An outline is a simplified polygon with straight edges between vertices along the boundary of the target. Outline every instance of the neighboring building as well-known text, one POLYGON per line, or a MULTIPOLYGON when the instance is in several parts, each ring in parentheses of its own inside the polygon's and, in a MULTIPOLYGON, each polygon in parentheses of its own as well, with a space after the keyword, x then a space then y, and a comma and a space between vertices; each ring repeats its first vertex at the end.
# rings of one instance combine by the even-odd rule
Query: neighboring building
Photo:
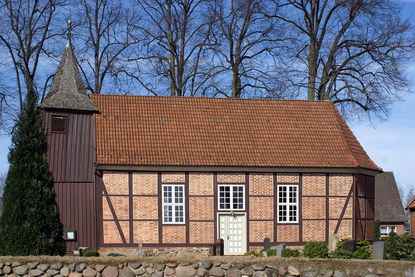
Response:
POLYGON ((140 241, 144 248, 211 249, 217 238, 224 238, 225 254, 243 254, 246 250, 262 248, 263 240, 268 237, 272 244, 304 245, 308 241, 327 241, 330 234, 337 233, 339 237, 373 240, 375 177, 381 170, 369 158, 340 115, 331 101, 250 100, 234 99, 105 95, 87 95, 71 47, 67 47, 48 94, 42 104, 49 147, 48 155, 49 165, 54 178, 58 203, 67 241, 67 251, 84 246, 92 249, 137 248, 140 241))
POLYGON ((394 232, 399 235, 405 233, 405 223, 406 219, 404 210, 399 193, 396 182, 394 177, 393 172, 384 172, 375 176, 375 220, 379 220, 381 224, 380 230, 381 236, 387 236, 390 232, 394 232))
POLYGON ((415 236, 415 199, 405 208, 409 210, 410 216, 410 235, 411 233, 414 238, 415 236))

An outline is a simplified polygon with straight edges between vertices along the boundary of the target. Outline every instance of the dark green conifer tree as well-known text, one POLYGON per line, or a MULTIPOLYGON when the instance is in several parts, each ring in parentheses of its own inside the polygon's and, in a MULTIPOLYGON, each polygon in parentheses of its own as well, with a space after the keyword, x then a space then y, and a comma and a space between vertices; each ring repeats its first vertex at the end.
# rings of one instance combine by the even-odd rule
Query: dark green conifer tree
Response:
POLYGON ((65 250, 62 225, 59 218, 59 211, 55 199, 55 194, 52 176, 49 169, 46 157, 47 147, 47 141, 42 129, 42 118, 37 104, 38 96, 37 92, 32 91, 27 94, 23 109, 16 123, 12 139, 12 143, 8 157, 10 165, 3 197, 3 210, 0 220, 0 255, 63 255, 65 250))

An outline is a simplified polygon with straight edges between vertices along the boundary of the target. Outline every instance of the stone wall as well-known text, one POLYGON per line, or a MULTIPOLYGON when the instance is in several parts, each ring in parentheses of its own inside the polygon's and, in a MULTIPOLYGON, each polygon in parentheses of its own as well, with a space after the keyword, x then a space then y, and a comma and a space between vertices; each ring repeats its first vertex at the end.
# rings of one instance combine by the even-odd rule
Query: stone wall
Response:
POLYGON ((43 261, 41 257, 32 261, 23 261, 24 259, 5 257, 0 257, 0 276, 23 277, 114 277, 152 276, 156 277, 171 276, 185 277, 196 276, 230 276, 234 277, 249 276, 257 277, 274 276, 306 276, 310 277, 317 276, 363 276, 367 277, 384 276, 413 276, 414 262, 346 260, 320 260, 246 257, 236 257, 207 260, 164 260, 146 259, 125 261, 121 259, 95 258, 69 258, 49 257, 48 261, 43 261))

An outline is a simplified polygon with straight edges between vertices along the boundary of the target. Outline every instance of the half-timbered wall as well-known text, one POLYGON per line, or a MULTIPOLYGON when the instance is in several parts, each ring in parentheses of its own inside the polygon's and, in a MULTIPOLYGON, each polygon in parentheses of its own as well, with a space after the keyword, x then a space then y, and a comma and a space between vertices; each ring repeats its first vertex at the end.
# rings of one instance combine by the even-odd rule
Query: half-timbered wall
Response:
POLYGON ((215 203, 213 179, 214 179, 213 173, 189 173, 189 226, 188 224, 189 232, 189 236, 188 240, 190 244, 210 244, 214 242, 215 234, 215 219, 214 210, 215 203))
POLYGON ((373 176, 368 176, 358 174, 356 180, 356 221, 355 225, 356 239, 359 240, 365 239, 368 240, 373 240, 374 214, 374 205, 375 185, 375 181, 373 176))
POLYGON ((49 146, 47 156, 50 170, 54 179, 56 198, 59 207, 60 217, 64 227, 64 232, 69 231, 75 231, 76 235, 74 240, 66 240, 66 252, 70 253, 79 247, 88 247, 92 249, 96 248, 96 231, 95 194, 94 178, 95 148, 95 120, 92 113, 83 113, 55 111, 44 111, 44 119, 45 129, 49 146), (65 118, 64 128, 58 132, 52 132, 51 127, 52 116, 60 116, 65 118))
MULTIPOLYGON (((355 174, 289 173, 209 173, 183 172, 179 173, 165 172, 116 172, 106 171, 97 183, 101 183, 98 206, 103 208, 98 228, 102 234, 99 239, 99 247, 135 247, 141 242, 146 247, 203 247, 213 245, 218 235, 218 217, 223 211, 218 210, 218 193, 220 185, 234 185, 245 186, 244 209, 236 211, 246 215, 247 226, 248 249, 254 249, 262 246, 264 239, 269 238, 272 245, 283 243, 294 245, 302 245, 309 241, 320 241, 327 242, 329 235, 335 233, 341 238, 353 238, 353 220, 355 181, 355 174), (163 223, 162 204, 162 185, 184 185, 185 217, 184 223, 178 224, 163 223), (279 223, 277 213, 277 189, 278 185, 293 185, 298 187, 298 223, 279 223)), ((359 196, 355 199, 364 199, 370 202, 370 197, 359 196)), ((363 238, 370 239, 368 230, 363 238)))

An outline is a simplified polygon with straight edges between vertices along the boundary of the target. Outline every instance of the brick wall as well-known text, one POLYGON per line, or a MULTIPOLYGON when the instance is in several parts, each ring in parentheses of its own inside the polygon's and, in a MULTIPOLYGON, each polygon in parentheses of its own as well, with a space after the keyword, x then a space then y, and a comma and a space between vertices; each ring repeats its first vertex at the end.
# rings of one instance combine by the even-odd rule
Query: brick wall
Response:
MULTIPOLYGON (((120 233, 116 224, 114 221, 104 221, 103 224, 103 231, 104 243, 123 243, 120 233)), ((123 234, 127 244, 128 242, 129 244, 129 222, 123 221, 119 221, 119 224, 121 228, 123 234)))
POLYGON ((268 195, 272 196, 274 194, 273 189, 273 174, 249 174, 249 194, 252 195, 268 195))
POLYGON ((218 173, 217 176, 217 182, 220 183, 245 183, 245 174, 241 173, 218 173))
POLYGON ((183 173, 162 173, 162 183, 177 182, 185 183, 185 174, 183 173))
POLYGON ((189 199, 189 212, 190 210, 189 217, 190 221, 195 220, 209 220, 213 221, 214 219, 214 198, 212 197, 196 197, 190 196, 189 199))
POLYGON ((215 240, 214 233, 215 226, 214 225, 214 200, 213 173, 189 173, 189 222, 188 226, 189 230, 189 243, 196 244, 213 244, 215 240))
MULTIPOLYGON (((343 219, 340 224, 339 229, 337 234, 340 239, 347 238, 352 238, 352 220, 350 219, 343 219)), ((329 223, 329 232, 330 234, 334 233, 335 228, 338 223, 338 220, 330 220, 329 223)))
POLYGON ((304 242, 313 241, 325 241, 326 236, 325 231, 325 224, 326 224, 325 220, 304 220, 302 225, 303 229, 303 240, 304 242))
POLYGON ((266 219, 273 220, 274 216, 273 210, 274 200, 272 197, 250 197, 249 200, 249 214, 250 220, 256 220, 254 219, 261 220, 266 219))
POLYGON ((128 182, 128 173, 105 173, 103 177, 103 181, 107 190, 108 194, 113 195, 126 195, 129 193, 128 182))
POLYGON ((103 181, 107 195, 102 196, 102 213, 104 221, 103 224, 103 239, 104 243, 123 243, 119 229, 117 226, 115 219, 119 220, 119 224, 126 243, 129 243, 129 223, 128 221, 130 216, 129 211, 129 198, 128 196, 129 192, 128 173, 116 173, 108 172, 103 175, 103 181), (112 206, 114 213, 110 210, 112 206))
POLYGON ((134 243, 157 243, 159 242, 158 233, 159 232, 158 227, 158 221, 135 221, 133 225, 134 235, 134 243))
POLYGON ((213 191, 213 174, 211 173, 190 173, 189 176, 189 195, 194 195, 213 196, 214 192, 213 191))
MULTIPOLYGON (((303 194, 302 202, 303 220, 303 241, 308 241, 312 240, 325 241, 330 234, 334 233, 336 226, 339 221, 351 188, 353 184, 353 174, 330 174, 328 178, 328 205, 329 227, 328 234, 326 234, 326 221, 327 179, 326 174, 303 174, 302 186, 303 194), (313 219, 313 221, 305 221, 308 219, 313 219), (321 218, 324 221, 316 221, 321 218), (321 230, 319 232, 314 230, 321 230)), ((345 210, 342 221, 337 232, 338 236, 342 238, 352 238, 353 201, 353 197, 350 197, 345 210)), ((362 207, 362 212, 365 212, 365 208, 362 207)))
MULTIPOLYGON (((346 198, 330 198, 329 201, 329 217, 332 218, 340 218, 342 210, 343 209, 346 202, 346 198)), ((353 199, 351 198, 348 203, 345 212, 343 216, 343 218, 350 219, 352 218, 353 207, 352 202, 353 204, 353 199)))
POLYGON ((251 221, 249 225, 250 228, 249 233, 250 234, 249 241, 252 242, 263 242, 265 238, 269 238, 271 242, 274 242, 274 222, 272 221, 251 221))
POLYGON ((133 189, 133 194, 138 195, 157 195, 158 186, 157 185, 157 173, 133 173, 132 175, 133 189))
POLYGON ((186 226, 180 225, 176 226, 170 225, 165 225, 164 224, 162 233, 163 243, 169 244, 180 243, 186 243, 186 226))
POLYGON ((158 219, 158 198, 156 197, 139 197, 133 196, 133 219, 158 219))
POLYGON ((330 196, 347 196, 353 183, 353 175, 330 175, 329 178, 329 192, 330 196))
POLYGON ((325 196, 326 194, 326 178, 325 174, 303 174, 302 183, 303 196, 304 195, 321 196, 325 196))
MULTIPOLYGON (((139 242, 157 244, 159 240, 159 234, 162 234, 162 243, 173 244, 194 244, 214 244, 215 222, 214 173, 189 173, 187 178, 185 173, 161 173, 161 180, 162 184, 158 184, 158 173, 131 173, 131 177, 126 173, 105 172, 103 176, 104 186, 109 195, 102 197, 103 235, 104 243, 111 244, 122 243, 121 236, 115 223, 115 217, 120 221, 121 230, 128 244, 130 239, 130 222, 133 227, 133 243, 139 242), (164 224, 159 225, 158 218, 160 205, 158 194, 158 186, 169 183, 181 183, 187 187, 188 196, 185 201, 185 207, 189 209, 188 217, 185 224, 174 225, 164 224), (133 206, 130 211, 129 202, 131 196, 133 206), (114 215, 106 198, 110 199, 114 215), (128 191, 131 185, 132 191, 128 191)), ((275 178, 278 184, 298 184, 304 196, 298 200, 302 207, 303 224, 276 224, 274 210, 276 206, 274 194, 274 175, 270 173, 250 173, 247 179, 245 173, 217 173, 217 184, 238 183, 247 184, 246 199, 247 215, 249 219, 247 226, 249 234, 248 238, 250 243, 262 243, 267 236, 273 243, 286 242, 300 242, 300 230, 302 234, 302 242, 312 241, 325 241, 328 235, 333 233, 338 223, 353 181, 353 175, 329 175, 328 181, 329 185, 328 190, 330 197, 328 201, 329 220, 328 225, 328 234, 326 234, 326 182, 326 174, 302 174, 288 173, 284 174, 278 173, 275 178)), ((353 197, 351 197, 344 212, 343 220, 339 226, 338 233, 339 237, 344 238, 352 237, 352 227, 353 197)), ((367 206, 374 204, 360 199, 359 208, 362 215, 366 216, 367 206)), ((371 229, 368 224, 365 230, 371 229)))
POLYGON ((302 199, 302 203, 303 219, 325 219, 326 217, 326 198, 324 197, 303 197, 302 199))
POLYGON ((210 244, 214 242, 214 223, 213 221, 211 222, 191 222, 189 223, 190 233, 190 243, 203 244, 203 243, 208 244, 210 244))
POLYGON ((299 174, 295 173, 278 173, 277 176, 277 183, 299 183, 299 174))
POLYGON ((262 243, 265 238, 269 238, 271 242, 275 242, 274 235, 274 200, 273 193, 274 195, 273 174, 250 173, 249 176, 249 212, 248 210, 249 217, 249 221, 248 225, 249 229, 249 242, 256 243, 262 243))
POLYGON ((298 242, 299 240, 299 226, 297 225, 278 225, 277 228, 277 242, 298 242))

